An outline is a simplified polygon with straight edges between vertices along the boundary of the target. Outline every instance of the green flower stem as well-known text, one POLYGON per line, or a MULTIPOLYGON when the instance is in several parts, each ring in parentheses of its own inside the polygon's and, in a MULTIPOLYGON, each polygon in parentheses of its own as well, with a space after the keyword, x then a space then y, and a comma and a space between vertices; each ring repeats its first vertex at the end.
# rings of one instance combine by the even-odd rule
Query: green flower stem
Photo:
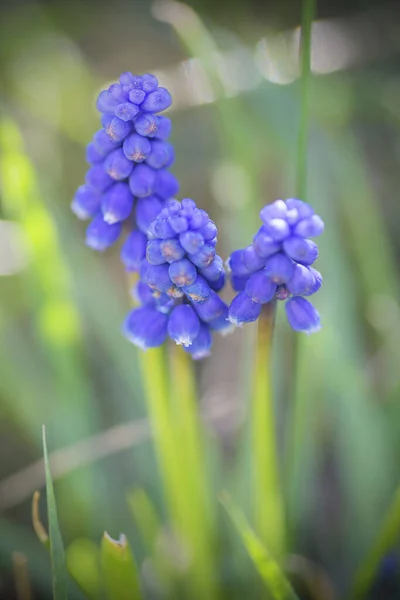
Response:
MULTIPOLYGON (((179 467, 175 458, 175 447, 174 432, 172 428, 169 393, 169 378, 166 353, 164 347, 149 349, 145 352, 137 351, 143 387, 148 408, 154 441, 156 454, 168 510, 172 523, 176 528, 182 517, 182 510, 181 485, 179 467)), ((137 281, 138 277, 137 273, 128 273, 127 282, 129 290, 137 281)))
POLYGON ((302 9, 302 19, 300 39, 300 66, 301 70, 300 89, 300 119, 298 143, 297 164, 297 193, 299 198, 305 201, 307 200, 307 166, 308 144, 309 118, 309 100, 311 49, 311 36, 312 22, 315 16, 316 0, 303 0, 302 9))
POLYGON ((180 526, 184 513, 182 499, 182 482, 178 463, 176 459, 176 450, 169 403, 169 379, 167 369, 165 347, 160 347, 138 353, 143 383, 154 440, 155 448, 166 501, 171 520, 176 529, 180 526))
POLYGON ((258 327, 254 371, 254 384, 251 421, 252 425, 252 452, 253 462, 252 485, 253 508, 255 528, 263 543, 269 548, 274 556, 278 558, 283 555, 285 546, 285 533, 284 510, 278 475, 279 470, 278 466, 276 442, 271 375, 272 342, 275 312, 275 302, 263 306, 259 320, 258 327))
POLYGON ((143 384, 149 411, 157 457, 168 510, 174 532, 183 543, 183 549, 187 548, 192 563, 185 581, 191 596, 199 600, 216 598, 211 517, 207 494, 207 482, 203 458, 204 454, 197 405, 196 382, 192 359, 182 348, 172 344, 167 355, 165 347, 150 349, 145 352, 139 352, 139 358, 143 384))
POLYGON ((351 600, 360 600, 365 598, 373 582, 379 568, 381 562, 386 554, 397 544, 400 530, 400 484, 396 491, 390 507, 383 521, 376 537, 370 549, 356 572, 352 589, 350 595, 351 600))
POLYGON ((214 571, 214 548, 209 500, 207 493, 207 476, 205 472, 204 457, 204 447, 198 409, 197 388, 193 362, 191 357, 180 347, 172 343, 169 352, 169 359, 171 391, 170 390, 172 418, 175 433, 174 437, 176 445, 176 458, 180 463, 181 486, 184 481, 184 487, 181 491, 185 501, 186 527, 182 535, 190 546, 190 550, 193 554, 193 564, 190 575, 190 594, 196 593, 199 598, 207 598, 211 599, 216 597, 215 586, 216 577, 214 571))

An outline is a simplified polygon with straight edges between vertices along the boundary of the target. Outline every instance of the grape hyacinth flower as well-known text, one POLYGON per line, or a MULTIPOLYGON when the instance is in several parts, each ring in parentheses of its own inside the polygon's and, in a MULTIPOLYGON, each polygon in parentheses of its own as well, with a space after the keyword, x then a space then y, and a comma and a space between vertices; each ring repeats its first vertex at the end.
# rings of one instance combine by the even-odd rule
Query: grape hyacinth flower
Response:
MULTIPOLYGON (((142 311, 142 307, 133 309, 125 320, 124 333, 128 339, 143 349, 156 345, 155 340, 161 345, 167 335, 196 359, 202 359, 210 353, 213 331, 225 332, 232 327, 228 320, 228 307, 217 293, 223 286, 225 281, 224 261, 216 254, 217 228, 206 212, 198 208, 193 200, 185 198, 180 202, 173 200, 167 202, 148 228, 148 239, 144 256, 142 241, 136 235, 134 240, 127 241, 124 248, 129 242, 133 249, 128 251, 128 255, 143 256, 141 263, 136 262, 136 269, 140 274, 140 279, 134 291, 141 304, 156 312, 161 312, 165 317, 165 335, 163 336, 158 328, 144 327, 142 320, 135 317, 138 311, 142 311)), ((150 311, 144 315, 150 317, 150 311)))
POLYGON ((298 199, 291 198, 285 201, 277 200, 261 209, 260 216, 263 224, 253 239, 253 244, 233 252, 228 261, 231 274, 231 283, 234 290, 239 292, 230 305, 229 320, 236 326, 257 320, 260 314, 262 305, 277 299, 286 302, 285 306, 287 318, 292 329, 310 334, 320 329, 320 317, 318 312, 304 296, 310 296, 317 292, 322 284, 322 275, 312 267, 318 255, 318 245, 308 238, 320 235, 324 229, 323 221, 308 204, 298 199))
MULTIPOLYGON (((150 74, 139 76, 126 72, 120 76, 119 81, 100 93, 96 105, 101 115, 101 129, 94 134, 86 149, 86 158, 89 166, 84 185, 77 189, 71 207, 79 220, 93 219, 87 230, 85 243, 95 250, 104 251, 120 238, 123 223, 131 228, 136 224, 137 229, 146 235, 150 224, 168 200, 175 196, 179 188, 176 178, 168 170, 174 160, 174 149, 167 140, 171 131, 171 122, 169 118, 159 114, 171 105, 172 99, 168 90, 159 86, 157 78, 150 74), (132 219, 135 203, 137 209, 132 219)), ((123 248, 122 259, 128 269, 137 264, 137 248, 129 244, 123 248), (135 253, 132 257, 129 253, 129 247, 135 253)))

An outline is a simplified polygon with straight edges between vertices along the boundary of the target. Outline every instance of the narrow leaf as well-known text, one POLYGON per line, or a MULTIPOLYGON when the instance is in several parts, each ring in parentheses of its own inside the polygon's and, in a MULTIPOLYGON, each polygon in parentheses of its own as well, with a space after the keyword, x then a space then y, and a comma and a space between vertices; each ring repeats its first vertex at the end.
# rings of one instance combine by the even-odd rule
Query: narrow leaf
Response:
POLYGON ((256 534, 251 528, 245 518, 242 512, 235 506, 227 493, 223 492, 220 497, 220 500, 230 517, 243 542, 246 549, 255 567, 262 578, 274 600, 299 600, 285 575, 256 534))
POLYGON ((142 598, 137 570, 128 540, 123 533, 117 541, 112 538, 105 531, 101 545, 101 561, 105 585, 109 600, 136 600, 142 598))
POLYGON ((53 485, 50 468, 46 440, 45 426, 43 426, 42 433, 46 480, 46 489, 48 517, 50 540, 50 554, 52 570, 53 592, 53 600, 67 600, 67 578, 64 549, 59 526, 53 485))
POLYGON ((365 556, 355 575, 351 597, 357 600, 364 598, 372 585, 377 575, 380 566, 385 556, 396 544, 399 536, 400 526, 400 485, 396 491, 391 504, 385 516, 374 541, 365 556))
POLYGON ((142 489, 136 489, 128 493, 127 499, 128 505, 136 525, 139 530, 148 553, 151 554, 153 553, 157 535, 158 535, 161 529, 161 523, 154 506, 146 492, 142 489))

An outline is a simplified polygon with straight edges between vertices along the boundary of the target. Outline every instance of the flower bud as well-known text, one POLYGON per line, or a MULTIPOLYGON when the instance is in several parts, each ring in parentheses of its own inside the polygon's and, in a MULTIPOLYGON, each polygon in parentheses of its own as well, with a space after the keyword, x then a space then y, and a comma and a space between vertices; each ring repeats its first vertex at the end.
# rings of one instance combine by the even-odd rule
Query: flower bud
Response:
POLYGON ((101 193, 108 189, 114 182, 114 181, 110 176, 105 170, 103 164, 97 164, 89 169, 87 173, 86 172, 85 182, 87 186, 101 193))
POLYGON ((192 284, 183 286, 182 290, 189 299, 194 303, 199 303, 203 302, 209 298, 211 292, 210 287, 206 280, 200 276, 197 276, 196 280, 192 284))
POLYGON ((155 169, 159 169, 169 167, 173 163, 174 159, 174 151, 173 146, 169 143, 164 141, 158 140, 152 140, 151 145, 151 151, 147 157, 147 164, 151 167, 155 169))
POLYGON ((158 87, 157 89, 151 92, 147 95, 145 99, 140 106, 141 110, 153 113, 158 112, 165 110, 170 106, 172 102, 172 98, 170 94, 167 89, 162 87, 158 87))
POLYGON ((212 336, 208 327, 204 324, 200 324, 200 329, 198 334, 196 338, 192 340, 191 346, 184 347, 185 351, 191 354, 192 358, 195 360, 200 360, 210 355, 211 351, 212 341, 212 336))
POLYGON ((133 208, 134 199, 128 185, 125 183, 119 182, 114 184, 105 192, 101 206, 104 220, 108 223, 111 224, 127 219, 131 213, 133 208))
POLYGON ((297 262, 307 266, 314 263, 318 256, 318 246, 313 241, 295 236, 290 236, 283 244, 284 250, 288 256, 297 262))
POLYGON ((127 159, 123 152, 121 148, 119 148, 111 152, 105 159, 104 164, 104 168, 107 173, 115 180, 123 180, 128 178, 132 172, 133 168, 132 162, 127 159))
POLYGON ((147 137, 152 138, 156 136, 158 131, 158 125, 157 116, 150 114, 142 113, 137 116, 134 122, 134 126, 137 133, 143 136, 147 137))
POLYGON ((181 259, 185 256, 185 252, 180 243, 176 238, 169 238, 160 240, 160 247, 162 255, 166 262, 173 263, 171 262, 177 261, 181 259))
POLYGON ((314 237, 318 236, 323 233, 324 229, 324 224, 322 220, 319 216, 315 214, 311 216, 298 222, 295 227, 293 231, 295 235, 303 238, 314 237))
POLYGON ((315 278, 310 269, 300 264, 295 264, 292 278, 286 284, 288 291, 293 295, 303 295, 307 293, 315 284, 315 278))
POLYGON ((309 334, 320 330, 320 317, 318 312, 312 304, 307 300, 299 296, 295 296, 287 301, 285 305, 286 312, 289 323, 294 330, 303 332, 309 334))
POLYGON ((109 224, 104 221, 102 214, 100 214, 93 219, 86 230, 86 244, 93 249, 99 251, 103 251, 115 243, 121 234, 122 228, 121 223, 109 224))
POLYGON ((190 346, 194 340, 200 333, 200 321, 194 309, 189 304, 182 304, 175 307, 170 314, 168 324, 168 334, 178 345, 182 345, 186 347, 190 346))
POLYGON ((197 271, 195 267, 191 261, 185 258, 174 262, 169 265, 169 275, 171 280, 177 287, 181 287, 190 285, 196 281, 197 275, 197 271))
POLYGON ((314 277, 314 283, 312 287, 306 292, 308 293, 303 293, 303 295, 308 296, 315 294, 321 287, 323 282, 323 279, 321 273, 317 270, 312 267, 309 267, 309 269, 313 275, 314 277))
POLYGON ((240 326, 244 323, 255 321, 259 316, 262 305, 254 301, 244 292, 240 292, 232 301, 229 310, 229 321, 236 326, 240 326))
POLYGON ((168 139, 170 135, 172 129, 172 125, 171 121, 168 117, 161 115, 156 117, 157 127, 157 133, 156 135, 157 139, 164 140, 168 139))
POLYGON ((149 263, 153 265, 158 265, 163 264, 166 262, 161 252, 160 245, 160 239, 155 239, 153 240, 149 240, 146 247, 146 257, 149 263))
POLYGON ((270 302, 274 296, 277 288, 277 285, 270 280, 265 270, 261 270, 251 275, 246 285, 245 290, 246 294, 254 301, 263 304, 270 302))
POLYGON ((274 283, 279 284, 285 283, 291 279, 293 275, 294 269, 294 265, 293 261, 284 254, 278 253, 268 258, 265 267, 265 271, 270 280, 274 283))
POLYGON ((176 178, 172 173, 167 170, 162 169, 157 171, 154 192, 163 199, 166 200, 175 197, 179 190, 179 184, 176 178))
POLYGON ((129 184, 133 195, 142 198, 152 195, 154 191, 155 185, 156 176, 156 172, 147 165, 142 163, 137 165, 134 169, 131 176, 130 175, 129 184))
POLYGON ((181 245, 188 254, 194 254, 200 250, 204 244, 204 239, 201 233, 197 231, 192 231, 188 230, 181 233, 179 239, 181 245))
POLYGON ((112 117, 108 117, 103 123, 105 131, 112 141, 119 143, 123 141, 130 133, 132 130, 132 124, 128 121, 123 120, 116 116, 112 117))
POLYGON ((85 220, 94 217, 99 211, 102 197, 101 193, 86 185, 81 185, 78 189, 75 194, 71 205, 71 209, 79 219, 85 220))
POLYGON ((209 244, 204 244, 196 253, 190 254, 190 259, 194 265, 195 265, 199 268, 204 268, 209 266, 214 259, 216 252, 214 247, 209 244))
POLYGON ((123 102, 116 107, 115 111, 115 115, 122 120, 128 122, 134 120, 136 116, 139 112, 139 107, 134 104, 130 102, 123 102))
POLYGON ((128 271, 140 271, 146 253, 146 248, 147 238, 140 230, 133 230, 127 237, 121 249, 121 259, 128 271))
POLYGON ((138 198, 136 206, 136 222, 138 227, 143 233, 148 234, 150 225, 154 220, 161 210, 163 206, 162 200, 155 196, 150 196, 146 198, 138 198))
POLYGON ((149 141, 147 137, 142 136, 136 133, 133 133, 126 138, 123 144, 123 151, 127 159, 134 162, 139 163, 143 162, 149 155, 151 151, 151 146, 149 141))
POLYGON ((123 333, 126 338, 134 344, 143 350, 153 347, 157 347, 163 344, 167 336, 168 316, 150 306, 144 306, 132 310, 127 316, 123 325, 123 333))

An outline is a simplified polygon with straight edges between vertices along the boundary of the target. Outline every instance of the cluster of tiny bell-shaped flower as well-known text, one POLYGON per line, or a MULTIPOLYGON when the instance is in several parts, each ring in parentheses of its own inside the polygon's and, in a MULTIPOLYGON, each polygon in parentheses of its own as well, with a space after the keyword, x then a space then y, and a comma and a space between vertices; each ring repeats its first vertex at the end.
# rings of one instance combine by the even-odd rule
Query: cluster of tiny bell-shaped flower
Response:
MULTIPOLYGON (((86 244, 96 250, 103 251, 116 242, 122 233, 124 223, 136 230, 135 237, 145 244, 148 227, 168 199, 175 196, 179 188, 176 178, 168 169, 174 159, 174 148, 167 140, 171 131, 171 122, 169 118, 158 114, 168 108, 172 101, 170 93, 164 87, 159 87, 157 78, 150 74, 135 76, 128 72, 122 74, 119 81, 100 93, 96 105, 101 115, 102 128, 96 132, 86 150, 86 158, 90 166, 85 176, 85 184, 79 187, 72 202, 72 210, 81 219, 92 219, 86 231, 86 244)), ((121 259, 127 258, 124 251, 121 259)))
POLYGON ((172 100, 168 90, 158 86, 157 78, 150 74, 135 76, 128 72, 122 74, 119 81, 100 93, 97 100, 102 126, 87 146, 86 157, 90 166, 83 185, 76 191, 71 208, 80 219, 92 219, 86 231, 86 244, 102 252, 117 241, 126 225, 128 234, 121 250, 121 258, 127 270, 139 272, 139 279, 131 293, 139 305, 126 316, 123 328, 124 336, 142 349, 160 346, 169 337, 191 354, 194 359, 201 359, 210 354, 213 331, 225 333, 234 327, 258 319, 262 305, 277 299, 286 301, 287 316, 292 329, 309 333, 320 329, 320 317, 313 305, 303 297, 313 295, 322 286, 322 276, 312 266, 318 255, 318 246, 309 239, 322 233, 324 224, 309 205, 297 199, 278 200, 262 209, 260 215, 263 223, 250 246, 233 252, 228 261, 232 287, 238 293, 229 307, 217 294, 225 286, 225 270, 223 260, 216 254, 217 228, 206 212, 198 208, 193 200, 186 198, 179 202, 175 199, 180 184, 168 169, 174 159, 173 146, 166 141, 171 131, 171 119, 158 114, 170 106, 172 100))
POLYGON ((285 201, 278 200, 264 207, 259 214, 263 224, 253 239, 253 243, 247 247, 233 252, 228 261, 233 289, 239 292, 230 305, 229 314, 230 322, 237 325, 257 320, 263 305, 276 299, 285 302, 286 314, 290 325, 294 330, 310 333, 320 330, 320 317, 318 311, 304 296, 311 296, 319 290, 322 284, 322 276, 312 265, 318 257, 318 244, 307 238, 319 236, 324 231, 324 224, 321 218, 315 214, 311 206, 298 199, 291 198, 285 201))
POLYGON ((212 331, 225 332, 231 328, 228 318, 229 307, 216 293, 225 285, 225 273, 223 261, 216 253, 217 228, 206 212, 198 208, 192 199, 183 199, 181 203, 176 200, 169 201, 149 227, 149 239, 146 245, 146 258, 142 261, 139 269, 140 279, 134 289, 134 293, 142 306, 131 311, 124 323, 124 333, 129 340, 143 349, 161 345, 168 336, 197 360, 209 355, 212 343, 212 331))
POLYGON ((131 293, 140 305, 129 313, 123 326, 125 336, 142 349, 160 346, 168 335, 198 360, 208 355, 212 344, 212 331, 224 331, 231 328, 228 318, 228 307, 217 294, 226 281, 223 261, 216 253, 217 229, 205 211, 198 209, 193 200, 185 199, 180 203, 173 199, 180 188, 177 180, 168 170, 174 159, 173 146, 166 141, 171 131, 171 120, 158 114, 170 106, 172 100, 168 90, 159 86, 156 77, 150 74, 139 76, 124 72, 118 82, 100 93, 97 100, 97 107, 101 114, 102 128, 93 137, 86 150, 87 162, 91 165, 86 175, 85 184, 77 190, 72 203, 72 210, 80 219, 92 219, 86 231, 86 244, 96 250, 104 251, 119 239, 125 223, 128 227, 128 234, 121 250, 121 258, 127 270, 139 272, 140 278, 131 293))

